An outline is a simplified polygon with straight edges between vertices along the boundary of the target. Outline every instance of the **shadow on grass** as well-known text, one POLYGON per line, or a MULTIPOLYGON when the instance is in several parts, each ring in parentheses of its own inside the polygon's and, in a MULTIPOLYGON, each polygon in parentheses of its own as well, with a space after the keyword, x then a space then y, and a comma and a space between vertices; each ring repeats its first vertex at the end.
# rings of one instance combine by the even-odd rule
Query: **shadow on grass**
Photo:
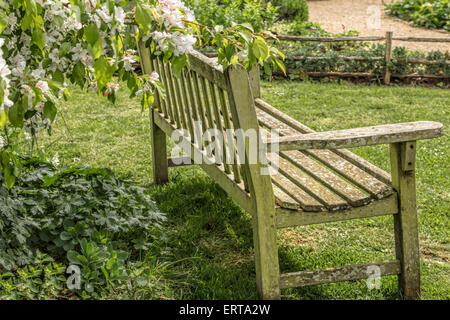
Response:
MULTIPOLYGON (((223 190, 209 178, 205 176, 188 177, 180 175, 172 178, 171 182, 163 186, 152 186, 151 191, 152 197, 158 204, 161 210, 167 213, 169 234, 167 245, 171 253, 171 259, 183 261, 176 266, 184 271, 189 270, 184 281, 189 284, 189 288, 185 288, 182 299, 258 299, 255 281, 254 256, 252 238, 251 217, 229 198, 223 190)), ((283 298, 296 299, 339 299, 372 298, 391 299, 397 297, 396 280, 394 276, 390 281, 383 281, 383 287, 375 292, 370 293, 364 281, 331 284, 283 290, 283 298)), ((321 266, 321 260, 340 265, 342 254, 347 253, 342 250, 313 252, 310 248, 298 247, 283 244, 279 248, 281 269, 296 271, 310 269, 321 266)))

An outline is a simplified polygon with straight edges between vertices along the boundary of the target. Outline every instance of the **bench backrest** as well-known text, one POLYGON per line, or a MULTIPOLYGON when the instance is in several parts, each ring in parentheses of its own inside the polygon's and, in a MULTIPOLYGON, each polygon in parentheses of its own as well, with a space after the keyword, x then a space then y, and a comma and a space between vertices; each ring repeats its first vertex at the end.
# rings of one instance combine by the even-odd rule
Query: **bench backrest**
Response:
POLYGON ((229 158, 234 159, 229 163, 224 163, 222 167, 225 174, 232 177, 234 183, 243 187, 255 200, 261 196, 272 199, 273 193, 270 176, 261 174, 262 167, 268 167, 259 163, 248 163, 250 146, 247 139, 245 150, 246 161, 239 162, 239 153, 236 147, 237 143, 228 141, 226 130, 241 129, 245 131, 252 128, 257 134, 259 144, 260 135, 254 100, 260 96, 259 69, 255 68, 250 74, 240 63, 234 67, 229 67, 225 70, 213 60, 195 51, 189 55, 190 65, 189 70, 184 70, 179 78, 174 76, 172 66, 158 58, 151 58, 150 51, 141 43, 139 47, 141 63, 145 73, 158 72, 162 83, 166 90, 166 98, 156 97, 153 109, 164 115, 165 120, 178 129, 186 129, 190 134, 192 142, 195 145, 194 134, 196 127, 196 122, 201 122, 203 132, 209 129, 215 129, 223 133, 224 142, 228 147, 223 148, 225 158, 231 153, 235 153, 229 158))

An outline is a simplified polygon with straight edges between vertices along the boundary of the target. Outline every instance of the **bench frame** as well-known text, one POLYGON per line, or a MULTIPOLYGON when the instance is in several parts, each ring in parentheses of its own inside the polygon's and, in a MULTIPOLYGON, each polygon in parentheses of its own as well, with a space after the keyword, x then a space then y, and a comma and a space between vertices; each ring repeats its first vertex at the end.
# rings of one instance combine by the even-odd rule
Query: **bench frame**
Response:
MULTIPOLYGON (((393 194, 385 198, 360 207, 326 213, 296 211, 285 209, 275 205, 275 196, 270 176, 260 174, 262 168, 268 165, 258 164, 242 164, 242 175, 246 180, 247 187, 235 180, 230 172, 226 173, 219 166, 202 164, 201 168, 213 179, 245 210, 252 215, 256 276, 256 282, 259 294, 262 299, 280 299, 280 289, 307 285, 369 278, 366 269, 371 266, 379 266, 382 275, 398 275, 400 290, 405 298, 418 298, 420 294, 420 265, 416 200, 415 169, 416 140, 442 136, 442 125, 430 122, 420 133, 413 129, 406 132, 404 126, 395 127, 395 134, 388 135, 376 130, 381 139, 369 139, 374 136, 369 134, 368 139, 344 139, 345 143, 341 145, 335 143, 333 149, 337 149, 376 144, 390 144, 393 194), (383 262, 318 270, 298 272, 280 275, 279 271, 277 237, 277 228, 379 216, 382 215, 394 215, 396 254, 396 260, 383 262)), ((265 104, 260 98, 259 69, 248 73, 243 66, 228 67, 225 71, 210 59, 194 51, 190 56, 190 70, 194 71, 219 88, 227 91, 234 128, 260 130, 254 103, 265 104)), ((169 83, 162 83, 169 87, 167 101, 157 96, 153 107, 150 111, 153 170, 154 183, 161 184, 168 182, 168 168, 176 162, 167 157, 166 136, 171 136, 174 131, 183 126, 182 114, 176 119, 167 115, 170 103, 182 98, 178 91, 180 83, 169 79, 169 83)), ((263 141, 269 145, 278 142, 283 150, 293 150, 310 147, 319 148, 328 148, 334 136, 347 137, 344 133, 318 134, 311 140, 306 139, 308 134, 290 138, 283 137, 275 141, 263 141)), ((150 51, 141 42, 138 47, 144 72, 149 73, 156 71, 163 73, 162 77, 171 77, 170 69, 151 57, 150 51)), ((204 151, 192 142, 188 141, 192 148, 192 155, 205 155, 204 151)), ((287 120, 299 126, 303 125, 286 116, 287 120)), ((189 126, 187 114, 184 125, 189 126)), ((184 85, 182 78, 180 87, 185 90, 184 85)), ((181 77, 191 77, 188 72, 181 77)), ((248 145, 246 151, 246 160, 249 152, 248 145)), ((371 131, 360 129, 362 133, 371 131)), ((187 90, 194 90, 187 85, 187 90)))

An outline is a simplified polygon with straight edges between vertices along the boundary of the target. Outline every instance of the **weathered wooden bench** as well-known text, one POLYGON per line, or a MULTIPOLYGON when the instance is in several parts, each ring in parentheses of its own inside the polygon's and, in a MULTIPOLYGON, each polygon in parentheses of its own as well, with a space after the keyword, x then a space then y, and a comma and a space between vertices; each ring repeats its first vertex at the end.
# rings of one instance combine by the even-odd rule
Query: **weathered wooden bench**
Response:
MULTIPOLYGON (((201 121, 204 130, 214 128, 223 132, 228 129, 279 130, 280 137, 270 137, 263 142, 259 135, 257 143, 265 143, 269 148, 277 142, 280 152, 267 154, 271 162, 278 165, 277 175, 262 175, 260 169, 269 166, 261 162, 240 164, 236 159, 233 163, 200 165, 243 209, 252 214, 257 286, 261 299, 280 299, 280 289, 301 286, 368 278, 368 268, 378 266, 381 275, 398 275, 400 288, 405 298, 419 297, 420 291, 420 269, 416 201, 415 168, 416 140, 439 137, 444 133, 442 124, 434 122, 416 122, 319 133, 314 131, 271 106, 260 98, 259 70, 248 73, 243 66, 230 67, 224 70, 212 60, 196 52, 190 54, 190 70, 185 70, 180 78, 174 77, 170 64, 151 58, 150 50, 140 43, 139 50, 144 73, 158 72, 167 91, 165 100, 158 96, 150 113, 152 128, 153 173, 156 184, 168 182, 168 168, 179 163, 167 157, 166 134, 170 137, 176 129, 186 129, 193 137, 194 121, 201 121), (323 223, 393 214, 395 226, 396 260, 285 274, 279 274, 277 239, 277 228, 323 223), (392 174, 391 175, 345 149, 378 144, 390 144, 392 174)), ((188 139, 192 150, 191 157, 205 154, 203 147, 188 139)), ((247 144, 246 157, 250 149, 247 144)))

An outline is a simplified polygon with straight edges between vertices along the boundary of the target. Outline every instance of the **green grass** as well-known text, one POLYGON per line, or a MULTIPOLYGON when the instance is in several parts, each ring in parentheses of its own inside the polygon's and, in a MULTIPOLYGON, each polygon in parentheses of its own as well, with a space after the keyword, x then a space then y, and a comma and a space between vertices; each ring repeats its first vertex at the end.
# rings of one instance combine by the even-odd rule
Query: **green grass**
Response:
MULTIPOLYGON (((174 299, 257 299, 256 293, 252 243, 251 219, 209 177, 196 167, 174 169, 170 170, 171 183, 162 187, 153 185, 151 178, 151 157, 148 115, 141 113, 138 101, 128 99, 123 93, 114 106, 98 95, 75 90, 71 99, 61 106, 67 127, 60 116, 51 137, 43 137, 40 142, 50 154, 58 154, 63 164, 84 163, 110 168, 122 177, 134 180, 147 187, 162 211, 168 214, 167 230, 168 242, 165 255, 159 259, 165 264, 163 272, 154 271, 155 257, 149 252, 139 263, 148 263, 155 274, 154 281, 159 297, 174 299)), ((450 92, 438 89, 405 88, 289 82, 264 83, 263 98, 281 110, 316 130, 338 129, 405 121, 428 120, 442 121, 448 127, 450 123, 450 92)), ((286 229, 279 232, 281 272, 286 272, 390 259, 394 257, 393 228, 392 216, 377 218, 286 229)), ((417 180, 422 266, 422 299, 450 299, 449 235, 450 191, 449 179, 450 171, 449 136, 440 139, 418 142, 417 180)), ((285 299, 400 299, 395 276, 381 278, 381 290, 369 290, 364 280, 281 291, 285 299)), ((389 151, 387 146, 355 149, 355 152, 389 172, 389 151)), ((150 290, 134 297, 149 298, 154 291, 150 290)))

